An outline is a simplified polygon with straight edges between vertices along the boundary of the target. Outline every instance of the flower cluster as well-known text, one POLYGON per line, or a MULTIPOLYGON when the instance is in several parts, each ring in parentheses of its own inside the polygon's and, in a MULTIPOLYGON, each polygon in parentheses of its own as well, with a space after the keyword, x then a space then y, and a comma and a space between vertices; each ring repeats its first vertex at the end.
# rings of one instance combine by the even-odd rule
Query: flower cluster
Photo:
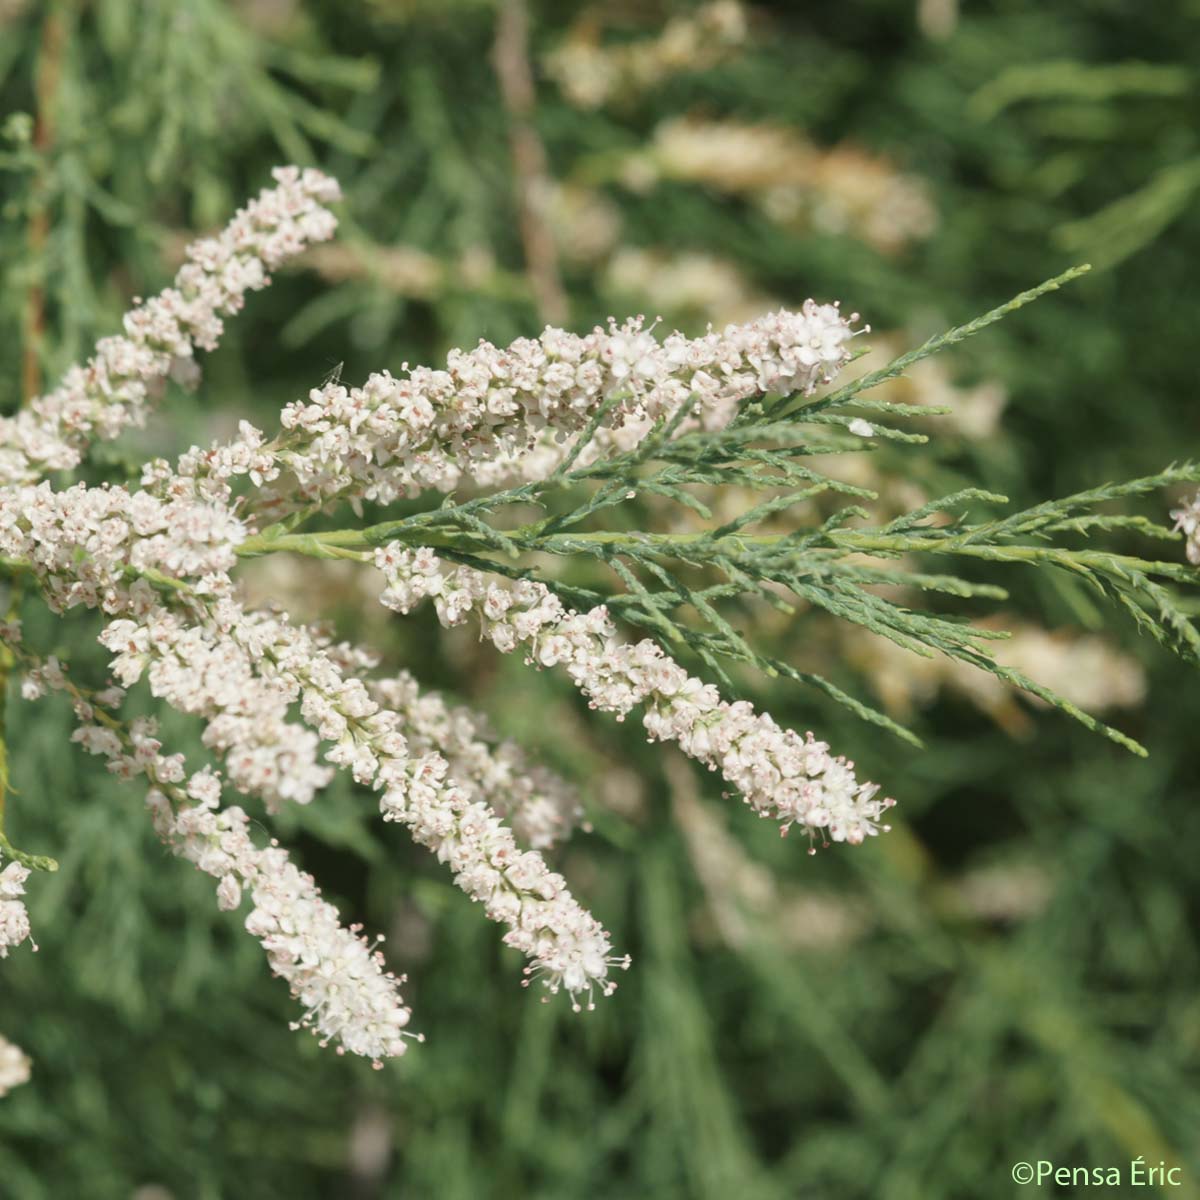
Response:
POLYGON ((231 783, 244 795, 259 795, 271 813, 290 801, 306 805, 328 782, 332 771, 318 762, 318 739, 311 731, 288 718, 289 707, 299 698, 299 684, 288 676, 262 671, 247 646, 272 645, 276 619, 270 614, 247 614, 227 601, 216 601, 217 622, 226 621, 226 627, 163 606, 143 583, 130 587, 129 615, 110 622, 100 640, 114 655, 110 666, 115 677, 129 687, 147 670, 152 693, 178 710, 205 718, 204 744, 222 757, 231 783), (227 635, 236 622, 241 638, 227 635))
MULTIPOLYGON (((374 375, 359 389, 330 383, 284 410, 275 439, 244 422, 230 441, 144 465, 139 486, 77 485, 58 492, 40 477, 48 468, 77 463, 89 441, 141 421, 155 384, 217 338, 221 319, 285 257, 330 234, 336 185, 317 173, 287 170, 217 238, 194 245, 174 287, 130 314, 124 338, 110 339, 61 389, 0 428, 0 554, 9 569, 28 573, 52 611, 97 610, 115 685, 94 694, 79 690, 56 660, 30 654, 17 619, 0 628, 9 653, 24 667, 23 697, 65 691, 80 723, 74 739, 122 778, 144 777, 155 828, 174 853, 214 878, 222 909, 252 901, 246 924, 303 1007, 302 1025, 375 1063, 404 1052, 408 1011, 376 945, 342 924, 313 881, 274 843, 257 847, 241 807, 221 807, 222 776, 209 766, 189 775, 181 754, 164 754, 152 721, 120 721, 124 690, 144 680, 153 696, 203 722, 203 739, 231 787, 275 812, 286 802, 309 803, 338 769, 378 794, 382 819, 399 823, 449 867, 458 886, 504 928, 504 942, 527 956, 526 979, 569 994, 576 1010, 615 990, 614 972, 629 963, 541 855, 579 823, 583 812, 572 787, 491 735, 481 718, 420 690, 408 673, 376 678, 377 656, 288 617, 277 605, 248 609, 233 579, 239 555, 278 535, 263 529, 267 516, 345 500, 352 505, 501 480, 542 478, 574 450, 593 458, 637 443, 656 421, 687 414, 680 428, 720 429, 750 398, 812 391, 849 361, 854 317, 813 301, 691 340, 677 333, 659 339, 640 317, 581 336, 548 327, 539 338, 451 353, 446 369, 374 375)), ((475 610, 489 639, 504 652, 522 645, 537 666, 563 665, 595 707, 622 717, 640 705, 651 738, 671 741, 724 777, 761 813, 852 844, 876 832, 887 804, 822 743, 782 729, 746 703, 728 703, 648 641, 621 643, 604 609, 570 612, 540 584, 493 585, 475 569, 444 570, 430 550, 391 547, 376 557, 389 582, 384 602, 404 612, 424 594, 436 594, 442 620, 455 625, 475 610)), ((28 936, 23 866, 13 863, 0 876, 0 956, 28 936)))
MULTIPOLYGON (((317 765, 317 738, 286 717, 295 689, 255 670, 229 643, 161 604, 146 578, 129 578, 130 573, 159 573, 172 578, 195 576, 209 590, 219 590, 246 530, 232 511, 227 485, 218 487, 219 476, 165 475, 161 469, 147 471, 166 496, 116 487, 89 488, 82 484, 57 493, 47 483, 0 492, 0 554, 25 561, 36 575, 49 605, 58 612, 77 606, 98 608, 115 618, 104 634, 105 644, 115 651, 114 674, 124 682, 137 677, 149 640, 157 644, 154 689, 177 708, 209 718, 205 743, 225 756, 231 781, 244 794, 261 794, 270 810, 290 799, 305 803, 328 781, 329 771, 317 765), (121 613, 146 622, 135 636, 133 623, 121 613)), ((228 458, 248 470, 255 457, 241 453, 228 458)))
MULTIPOLYGON (((206 719, 204 742, 221 756, 236 788, 263 796, 269 809, 288 799, 306 801, 328 780, 329 770, 317 762, 318 738, 286 717, 298 700, 305 722, 332 746, 326 760, 351 772, 357 781, 382 789, 384 818, 403 821, 454 870, 458 883, 510 929, 505 940, 528 955, 550 991, 612 991, 606 968, 614 962, 606 935, 535 852, 519 852, 511 832, 477 795, 485 766, 467 744, 458 746, 460 763, 474 757, 465 788, 456 784, 441 753, 409 754, 402 718, 372 700, 362 680, 344 675, 337 658, 307 628, 290 624, 284 614, 247 612, 234 598, 225 566, 242 534, 232 517, 228 480, 239 473, 265 477, 271 472, 245 444, 258 442, 244 431, 241 444, 186 456, 179 473, 155 463, 145 477, 164 498, 117 488, 14 489, 0 500, 7 515, 0 551, 29 562, 52 605, 101 608, 112 618, 99 639, 113 654, 111 669, 125 687, 147 675, 152 693, 177 709, 206 719), (143 577, 127 582, 129 569, 175 577, 191 570, 199 582, 169 607, 143 577), (160 533, 162 511, 180 505, 182 512, 170 526, 178 542, 160 533), (186 521, 198 502, 213 519, 186 521)), ((552 840, 562 802, 534 796, 539 786, 532 780, 524 787, 527 824, 541 841, 552 840)))
POLYGON ((927 239, 937 228, 938 216, 925 182, 915 176, 899 172, 889 161, 854 145, 842 145, 816 152, 803 180, 783 180, 765 191, 759 200, 766 214, 781 225, 810 227, 821 233, 856 236, 886 255, 898 253, 911 242, 927 239))
MULTIPOLYGON (((345 653, 329 653, 311 631, 270 613, 248 614, 228 596, 214 602, 207 623, 187 625, 160 605, 110 623, 100 640, 115 653, 112 670, 128 685, 147 672, 152 692, 174 706, 206 716, 210 732, 241 699, 240 688, 210 688, 209 656, 232 665, 243 688, 252 688, 257 676, 299 703, 304 721, 331 745, 326 760, 350 772, 358 783, 380 790, 383 819, 405 823, 413 837, 449 865, 460 888, 483 905, 489 917, 509 927, 504 941, 532 959, 527 973, 539 976, 552 994, 563 988, 572 994, 613 991, 607 968, 628 962, 613 956, 607 934, 534 850, 520 851, 512 832, 482 798, 480 785, 504 765, 479 754, 461 727, 449 747, 459 765, 467 767, 465 786, 453 779, 447 757, 429 739, 436 731, 436 715, 410 711, 408 720, 376 702, 361 679, 344 676, 337 662, 345 653), (403 730, 416 734, 411 747, 403 730), (201 670, 192 671, 191 661, 200 660, 201 670)), ((545 776, 507 790, 529 831, 542 842, 552 840, 564 823, 562 794, 547 793, 545 776)), ((378 695, 406 700, 403 680, 375 685, 378 695)), ((279 741, 277 753, 286 753, 290 738, 279 741)))
POLYGON ((876 798, 878 786, 857 781, 851 762, 830 755, 827 744, 779 727, 769 715, 757 713, 747 701, 723 702, 716 688, 690 676, 649 638, 635 643, 621 643, 603 605, 583 614, 570 611, 544 585, 524 579, 509 587, 467 567, 446 569, 431 550, 409 551, 393 544, 377 550, 374 561, 389 582, 380 602, 405 614, 427 595, 434 598, 440 621, 451 627, 473 614, 480 618, 483 633, 504 653, 525 645, 529 662, 545 668, 562 664, 593 707, 623 717, 640 705, 645 707, 643 722, 651 740, 675 742, 688 755, 721 774, 759 814, 779 819, 784 833, 797 822, 813 835, 822 830, 829 839, 857 844, 879 832, 881 816, 894 801, 876 798))
POLYGON ((13 1088, 27 1082, 31 1076, 31 1064, 29 1058, 19 1047, 0 1035, 0 1097, 4 1096, 13 1088))
POLYGON ((428 847, 455 873, 456 882, 472 899, 482 903, 488 917, 509 927, 503 940, 531 960, 525 969, 526 983, 538 977, 551 994, 566 990, 576 1011, 582 1008, 580 996, 586 996, 588 1009, 594 1006, 594 992, 609 996, 617 987, 609 968, 628 968, 629 958, 612 955, 609 937, 598 921, 576 903, 562 876, 549 870, 537 851, 519 851, 512 833, 482 801, 473 801, 445 775, 445 759, 430 753, 413 765, 386 758, 380 764, 379 777, 386 787, 380 801, 384 819, 404 823, 415 841, 428 847))
MULTIPOLYGON (((728 479, 761 492, 802 479, 814 497, 832 482, 793 459, 844 445, 818 437, 766 450, 751 443, 793 406, 754 407, 766 395, 810 394, 849 363, 856 316, 813 301, 693 338, 658 334, 641 316, 578 335, 548 326, 539 337, 451 352, 445 367, 374 374, 359 388, 332 381, 284 409, 274 438, 244 422, 231 440, 143 466, 139 484, 54 488, 43 475, 79 463, 89 442, 140 422, 163 379, 190 374, 195 348, 215 345, 222 323, 283 259, 330 235, 337 185, 318 173, 288 169, 218 237, 194 245, 173 287, 130 313, 123 337, 109 339, 54 392, 0 425, 0 555, 6 573, 27 576, 53 612, 82 608, 99 613, 114 686, 93 694, 79 689, 58 661, 29 653, 17 618, 0 624, 6 661, 23 667, 22 696, 66 692, 79 722, 74 740, 122 779, 145 779, 153 827, 174 853, 214 879, 220 908, 251 902, 246 925, 303 1008, 300 1026, 378 1064, 405 1051, 409 1013, 377 944, 342 923, 315 883, 278 844, 256 845, 245 810, 221 804, 223 781, 273 813, 287 802, 310 803, 339 769, 376 795, 380 814, 430 850, 526 960, 525 981, 566 993, 577 1010, 612 992, 627 960, 544 856, 583 816, 574 790, 489 732, 479 717, 420 690, 407 672, 377 678, 378 656, 295 619, 276 604, 250 608, 233 575, 240 558, 287 548, 374 565, 385 575, 384 606, 404 614, 428 596, 447 627, 475 618, 489 643, 540 668, 562 668, 593 708, 623 719, 638 709, 649 740, 669 742, 721 777, 758 813, 817 840, 859 844, 882 830, 890 801, 812 733, 802 736, 691 674, 653 640, 623 641, 603 604, 576 612, 559 597, 595 594, 535 581, 526 567, 486 560, 493 550, 531 551, 565 546, 674 545, 689 566, 719 565, 738 591, 803 590, 788 567, 837 584, 871 629, 913 631, 914 643, 942 647, 949 622, 899 616, 861 588, 891 582, 883 572, 845 564, 857 534, 833 517, 810 537, 747 532, 747 524, 784 510, 776 497, 694 537, 558 532, 640 487, 709 514, 684 488, 728 479), (351 506, 516 481, 579 484, 566 462, 589 464, 600 487, 572 513, 556 512, 549 487, 455 501, 369 530, 305 531, 304 520, 337 501, 351 506), (153 721, 118 717, 125 690, 143 682, 158 700, 199 720, 216 765, 189 773, 182 755, 164 753, 153 721), (649 447, 670 464, 652 478, 611 455, 640 446, 653 429, 719 431, 742 417, 748 424, 723 435, 649 447), (491 517, 532 497, 550 509, 548 519, 506 531, 491 517)), ((23 853, 0 874, 0 957, 30 937, 23 887, 38 858, 23 853)), ((884 526, 856 545, 885 556, 933 548, 940 525, 929 510, 884 526)), ((886 421, 907 406, 874 402, 871 420, 834 410, 852 391, 812 406, 804 418, 864 438, 904 436, 886 421)), ((707 599, 681 582, 676 590, 636 598, 650 605, 685 601, 724 621, 707 599)), ((720 168, 748 191, 762 164, 729 154, 720 168)), ((1174 514, 1200 561, 1200 503, 1174 514)), ((968 596, 970 583, 925 575, 925 584, 968 596)))
MULTIPOLYGON (((405 1050, 410 1010, 402 1003, 398 988, 403 981, 385 970, 383 956, 372 942, 361 935, 359 926, 342 927, 336 908, 323 898, 312 877, 293 865, 286 851, 273 842, 266 848, 257 848, 249 836, 249 818, 238 806, 218 810, 219 780, 212 772, 201 771, 188 782, 187 793, 196 803, 176 810, 163 790, 151 789, 146 799, 157 831, 174 852, 217 880, 217 904, 226 911, 239 907, 244 889, 249 891, 252 906, 244 927, 261 942, 273 972, 286 980, 305 1011, 298 1025, 310 1028, 324 1043, 336 1039, 339 1052, 348 1051, 371 1059, 379 1067, 382 1059, 400 1056, 405 1050)), ((146 753, 142 745, 134 753, 146 753)))
POLYGON ((654 87, 678 73, 699 71, 718 64, 746 40, 747 16, 739 0, 709 0, 690 13, 673 17, 655 37, 612 45, 600 45, 595 38, 595 13, 587 14, 568 35, 564 42, 544 58, 548 74, 557 82, 570 102, 582 108, 596 108, 619 97, 623 100, 654 87))
POLYGON ((147 407, 171 376, 186 384, 196 380, 195 348, 214 349, 223 331, 222 316, 240 311, 247 291, 260 289, 269 282, 268 272, 312 243, 332 237, 337 222, 323 205, 340 198, 336 182, 317 171, 287 167, 275 171, 276 185, 243 208, 219 235, 193 243, 173 285, 125 315, 124 334, 101 339, 94 356, 85 366, 69 369, 58 389, 37 399, 15 416, 0 419, 0 484, 32 482, 49 471, 76 467, 90 439, 114 439, 126 426, 143 424, 147 407))
POLYGON ((715 322, 744 321, 771 309, 775 303, 760 293, 733 261, 705 252, 692 250, 675 252, 652 248, 626 246, 619 249, 608 262, 604 277, 605 290, 617 296, 637 298, 659 312, 693 314, 715 322))
POLYGON ((623 181, 634 190, 647 191, 664 178, 693 183, 721 192, 745 197, 776 223, 856 236, 885 253, 895 253, 913 241, 929 237, 939 220, 925 183, 918 178, 900 171, 886 159, 850 145, 821 148, 787 126, 767 122, 753 123, 730 120, 706 120, 690 116, 669 119, 658 125, 651 148, 631 154, 620 169, 623 181))
POLYGON ((370 683, 371 696, 398 715, 411 753, 423 755, 436 750, 446 759, 451 775, 470 800, 486 800, 498 817, 506 819, 518 840, 534 850, 544 850, 567 838, 584 816, 577 791, 559 776, 539 764, 529 762, 522 748, 509 738, 494 746, 486 718, 463 706, 451 706, 436 692, 422 692, 414 676, 402 671, 395 677, 370 683))
POLYGON ((174 576, 201 576, 231 568, 235 550, 246 534, 245 528, 226 505, 191 493, 162 500, 143 490, 133 493, 122 487, 76 485, 58 493, 45 481, 37 486, 8 488, 0 492, 0 554, 26 562, 36 573, 55 612, 79 606, 112 608, 118 601, 127 571, 163 570, 174 576))
POLYGON ((28 868, 16 862, 11 862, 0 873, 0 958, 7 957, 10 948, 18 946, 31 936, 31 928, 27 910, 21 898, 25 891, 24 884, 30 873, 28 868))
MULTIPOLYGON (((990 623, 1012 635, 995 643, 988 651, 999 665, 1037 679, 1039 683, 1081 708, 1093 712, 1141 704, 1146 692, 1145 672, 1137 659, 1118 650, 1100 635, 1051 633, 1015 619, 997 618, 990 623)), ((944 656, 918 657, 885 638, 849 638, 842 635, 844 657, 865 671, 889 712, 908 719, 916 707, 931 704, 944 687, 964 697, 1013 733, 1021 732, 1028 722, 1004 680, 962 661, 944 656)), ((1044 704, 1035 696, 1027 697, 1032 705, 1044 704)))
POLYGON ((379 1061, 404 1053, 409 1012, 399 997, 400 980, 385 970, 382 956, 356 927, 344 928, 333 905, 322 899, 314 880, 291 862, 287 852, 274 843, 258 848, 249 836, 250 817, 239 807, 220 808, 221 781, 209 767, 188 776, 183 754, 163 755, 154 719, 138 718, 126 729, 106 711, 106 705, 119 704, 124 694, 119 687, 88 697, 72 684, 54 658, 42 663, 31 661, 26 677, 37 691, 65 691, 70 695, 79 724, 72 737, 86 752, 106 758, 109 771, 121 779, 145 778, 150 784, 147 800, 156 831, 173 852, 217 880, 217 902, 224 911, 238 908, 246 889, 253 905, 244 925, 261 942, 273 972, 286 980, 305 1011, 299 1025, 309 1028, 325 1042, 337 1040, 339 1052, 347 1051, 379 1061))
POLYGON ((578 434, 607 402, 604 421, 597 434, 596 447, 636 445, 656 420, 673 415, 687 402, 695 404, 695 418, 707 430, 724 426, 745 400, 768 393, 811 392, 848 362, 855 314, 845 318, 837 306, 809 301, 798 312, 780 311, 691 340, 675 332, 660 342, 639 317, 581 337, 549 326, 538 339, 520 339, 504 349, 482 341, 474 350, 451 352, 445 370, 416 367, 400 378, 386 372, 372 375, 360 389, 331 383, 284 409, 282 421, 291 434, 277 455, 296 477, 301 495, 310 502, 347 495, 385 503, 429 489, 450 492, 466 478, 483 487, 521 478, 537 478, 563 457, 572 435, 578 434))
POLYGON ((1175 528, 1184 534, 1187 540, 1186 551, 1189 562, 1200 566, 1200 494, 1198 494, 1178 509, 1172 511, 1170 515, 1176 523, 1175 528))

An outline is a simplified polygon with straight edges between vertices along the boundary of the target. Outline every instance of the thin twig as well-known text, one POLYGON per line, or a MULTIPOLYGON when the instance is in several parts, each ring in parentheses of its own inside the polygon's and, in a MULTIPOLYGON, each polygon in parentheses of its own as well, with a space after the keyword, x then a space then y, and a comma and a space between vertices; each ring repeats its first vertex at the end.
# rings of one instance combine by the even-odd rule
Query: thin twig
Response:
POLYGON ((49 207, 47 201, 47 158, 54 144, 56 132, 55 111, 66 41, 66 23, 57 4, 50 6, 43 24, 37 59, 35 90, 36 96, 36 120, 32 144, 39 158, 39 172, 28 223, 28 251, 36 273, 26 299, 25 332, 22 356, 22 402, 27 403, 41 392, 40 354, 45 330, 44 252, 49 232, 49 207))
POLYGON ((525 0, 500 0, 493 51, 493 61, 508 119, 510 145, 516 182, 520 232, 528 274, 541 319, 559 325, 567 319, 568 307, 560 276, 557 251, 547 219, 547 207, 551 185, 544 146, 534 124, 535 92, 529 58, 529 21, 525 0))

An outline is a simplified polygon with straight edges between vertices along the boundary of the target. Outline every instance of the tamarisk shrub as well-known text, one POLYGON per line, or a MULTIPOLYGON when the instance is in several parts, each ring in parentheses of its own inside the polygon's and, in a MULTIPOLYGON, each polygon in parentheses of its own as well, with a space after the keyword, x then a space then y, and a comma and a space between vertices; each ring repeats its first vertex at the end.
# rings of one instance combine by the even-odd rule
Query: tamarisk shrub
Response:
MULTIPOLYGON (((19 675, 22 701, 58 694, 73 706, 79 747, 145 791, 150 823, 171 852, 213 879, 218 907, 236 911, 300 1006, 295 1025, 378 1066, 421 1039, 377 940, 347 925, 281 844, 254 836, 247 807, 314 803, 337 770, 377 793, 380 813, 429 849, 526 960, 525 981, 582 1009, 611 994, 629 962, 544 856, 581 824, 584 809, 572 786, 507 742, 496 746, 479 715, 454 707, 375 654, 270 608, 249 608, 237 583, 242 560, 273 553, 347 559, 378 575, 380 604, 403 615, 429 599, 446 627, 471 623, 499 653, 520 653, 532 668, 562 671, 597 712, 640 717, 650 741, 671 741, 760 814, 817 845, 858 845, 885 831, 892 800, 817 735, 784 728, 739 693, 731 665, 803 683, 901 738, 914 735, 826 679, 759 652, 731 618, 737 612, 815 608, 909 650, 940 655, 1025 690, 1139 754, 1140 745, 988 653, 1001 631, 888 599, 885 584, 963 599, 1004 599, 1002 587, 925 564, 968 560, 1072 572, 1132 614, 1140 628, 1193 660, 1200 641, 1177 588, 1197 582, 1193 566, 1069 543, 1073 534, 1187 538, 1195 555, 1196 504, 1178 511, 1176 532, 1115 503, 1200 478, 1188 465, 1000 516, 972 516, 1005 498, 968 488, 878 525, 864 506, 874 495, 820 471, 821 456, 926 440, 898 423, 931 408, 872 399, 870 389, 1075 277, 1074 270, 840 388, 835 384, 866 327, 835 304, 814 302, 690 339, 638 316, 581 334, 547 327, 538 337, 450 352, 445 367, 381 371, 354 388, 332 379, 284 408, 274 431, 242 423, 230 439, 147 463, 126 483, 62 482, 51 474, 85 469, 90 446, 148 421, 168 380, 197 384, 196 351, 215 347, 228 317, 287 259, 334 234, 338 184, 318 171, 287 168, 218 235, 193 244, 173 286, 137 306, 56 389, 0 423, 0 562, 11 599, 1 630, 5 673, 19 675), (87 681, 23 634, 23 605, 96 612, 111 677, 87 681), (200 720, 209 761, 192 765, 163 745, 156 720, 123 713, 130 688, 200 720), (688 533, 633 529, 624 507, 641 495, 696 517, 688 533), (725 487, 764 497, 718 525, 705 498, 725 487), (545 565, 557 558, 590 565, 610 586, 599 591, 545 565), (363 502, 423 501, 405 515, 364 525, 363 502)), ((54 860, 17 849, 0 833, 0 958, 31 940, 24 891, 54 860)), ((0 1093, 29 1074, 25 1056, 0 1039, 0 1093)))

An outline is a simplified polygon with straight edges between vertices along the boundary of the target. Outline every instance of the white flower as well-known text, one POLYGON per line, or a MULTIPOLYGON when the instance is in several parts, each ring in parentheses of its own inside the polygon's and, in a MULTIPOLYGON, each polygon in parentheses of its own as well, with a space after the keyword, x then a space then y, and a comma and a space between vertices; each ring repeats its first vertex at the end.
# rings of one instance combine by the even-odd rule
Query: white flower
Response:
MULTIPOLYGON (((634 644, 618 642, 605 609, 582 614, 568 611, 543 585, 524 580, 508 589, 512 604, 504 608, 507 621, 500 627, 487 615, 497 610, 494 593, 498 585, 473 568, 441 568, 445 587, 469 598, 486 637, 502 626, 505 636, 493 640, 502 651, 527 642, 531 660, 543 666, 562 664, 593 706, 622 718, 639 705, 645 706, 643 722, 652 740, 674 740, 685 753, 721 773, 758 813, 781 820, 782 832, 799 823, 812 837, 822 832, 828 839, 856 844, 880 831, 882 815, 894 801, 877 798, 877 785, 858 782, 850 763, 830 755, 825 744, 780 728, 767 714, 757 714, 748 702, 724 703, 714 687, 690 676, 649 638, 634 644)), ((387 557, 391 567, 383 602, 403 587, 409 572, 416 570, 416 556, 395 546, 387 557)), ((430 567, 426 557, 421 568, 426 578, 430 567)))
POLYGON ((336 182, 316 171, 284 167, 274 171, 277 187, 265 191, 238 213, 219 236, 192 244, 172 287, 125 315, 123 335, 102 339, 87 366, 70 368, 58 389, 39 398, 13 417, 0 418, 0 484, 32 482, 48 471, 74 468, 92 438, 113 439, 127 426, 143 424, 147 407, 171 376, 182 379, 195 374, 193 347, 213 350, 223 330, 221 316, 239 311, 246 291, 260 289, 269 281, 267 272, 311 243, 331 237, 336 222, 323 206, 340 198, 336 182))
MULTIPOLYGON (((548 327, 539 338, 451 353, 445 368, 374 374, 357 390, 332 382, 285 409, 276 439, 242 421, 233 440, 144 465, 140 487, 78 485, 57 491, 39 476, 78 464, 89 442, 141 422, 163 379, 193 376, 195 349, 215 346, 223 322, 284 258, 331 233, 336 185, 318 173, 288 169, 222 233, 193 246, 174 286, 127 315, 122 336, 103 340, 89 365, 69 373, 61 388, 0 425, 0 556, 25 565, 52 611, 98 609, 116 686, 85 696, 52 658, 40 663, 21 648, 16 622, 0 631, 25 668, 24 694, 67 690, 80 725, 72 737, 122 779, 146 778, 150 819, 172 851, 212 877, 222 910, 250 901, 245 924, 304 1008, 300 1024, 377 1063, 404 1052, 408 1012, 375 944, 348 928, 279 845, 257 846, 242 808, 221 806, 221 778, 211 767, 189 774, 182 754, 164 754, 153 721, 118 722, 104 711, 142 679, 155 697, 203 722, 203 740, 238 793, 261 797, 267 809, 311 801, 339 767, 378 792, 383 818, 404 824, 529 960, 525 973, 580 1007, 615 990, 614 970, 629 965, 539 852, 564 836, 582 815, 572 789, 487 733, 478 717, 419 692, 409 676, 367 684, 375 657, 290 620, 281 610, 251 611, 243 606, 231 575, 241 543, 281 515, 332 499, 388 501, 424 490, 536 478, 554 469, 600 413, 603 417, 579 461, 637 444, 656 423, 691 409, 677 430, 720 428, 745 401, 768 392, 811 392, 848 362, 853 317, 813 301, 691 340, 675 333, 661 340, 640 317, 579 336, 548 327)), ((538 583, 492 583, 473 569, 446 570, 432 549, 382 546, 373 559, 388 581, 384 602, 402 612, 431 596, 442 623, 455 626, 475 614, 500 650, 524 645, 530 662, 564 669, 595 706, 623 717, 640 704, 650 737, 670 739, 727 778, 760 811, 852 843, 874 833, 887 803, 809 735, 805 740, 690 676, 652 642, 620 643, 605 609, 573 613, 538 583)), ((29 936, 21 867, 0 875, 0 955, 29 936)))
POLYGON ((31 1076, 31 1064, 29 1059, 19 1047, 0 1035, 0 1097, 5 1096, 11 1089, 28 1081, 31 1076))
MULTIPOLYGON (((238 807, 219 809, 219 779, 207 768, 186 780, 181 755, 124 756, 124 742, 115 734, 110 738, 80 737, 85 748, 146 776, 152 785, 146 801, 157 831, 174 853, 216 878, 218 907, 230 911, 241 903, 243 887, 249 890, 254 905, 245 927, 262 942, 273 972, 285 978, 305 1009, 299 1025, 310 1028, 326 1042, 335 1039, 342 1050, 372 1058, 375 1064, 405 1052, 409 1011, 400 1000, 398 979, 385 970, 381 953, 355 930, 342 927, 336 909, 322 898, 312 878, 295 868, 286 852, 274 844, 259 850, 249 836, 249 817, 238 807)), ((145 731, 134 728, 129 741, 145 740, 145 731)), ((13 866, 0 877, 0 896, 13 866)), ((11 885, 19 890, 25 876, 18 874, 11 885)))
POLYGON ((1194 498, 1178 509, 1172 511, 1170 515, 1176 521, 1175 528, 1184 534, 1187 540, 1186 551, 1189 562, 1200 566, 1200 492, 1194 498))
POLYGON ((24 884, 30 873, 29 869, 12 861, 0 874, 0 958, 7 957, 10 948, 18 946, 32 935, 27 911, 20 897, 25 893, 24 884))
MULTIPOLYGON (((288 432, 279 454, 306 499, 327 500, 338 495, 386 502, 430 488, 451 492, 466 475, 480 486, 541 477, 552 471, 602 405, 611 405, 582 462, 610 448, 632 447, 658 419, 672 415, 691 398, 697 407, 693 418, 679 428, 717 428, 731 420, 741 402, 770 391, 810 393, 849 361, 855 314, 845 318, 836 306, 809 301, 797 312, 780 311, 691 340, 675 332, 659 342, 640 317, 580 336, 548 326, 537 339, 521 338, 502 349, 484 341, 472 350, 451 352, 445 370, 413 367, 403 379, 384 373, 372 375, 360 389, 332 383, 284 409, 281 421, 288 432)), ((269 494, 268 504, 295 505, 294 485, 269 494)))

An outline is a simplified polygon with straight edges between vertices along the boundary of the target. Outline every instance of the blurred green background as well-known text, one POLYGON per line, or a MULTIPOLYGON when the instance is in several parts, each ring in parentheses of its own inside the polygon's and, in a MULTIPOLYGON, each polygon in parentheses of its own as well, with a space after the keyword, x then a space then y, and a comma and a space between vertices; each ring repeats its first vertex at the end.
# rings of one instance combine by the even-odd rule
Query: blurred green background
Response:
MULTIPOLYGON (((0 1102, 0 1193, 6 1200, 379 1197, 943 1198, 1012 1196, 1012 1163, 1181 1165, 1180 1197, 1200 1195, 1200 965, 1197 961, 1200 699, 1194 676, 1061 581, 1016 575, 1005 621, 1022 632, 1023 666, 1089 703, 1152 750, 1142 762, 1065 720, 807 616, 758 631, 765 643, 905 718, 927 743, 919 752, 793 685, 749 679, 748 692, 786 724, 815 729, 900 799, 891 835, 812 857, 628 726, 593 717, 565 682, 437 630, 428 614, 389 623, 349 573, 270 563, 249 586, 386 649, 390 660, 477 706, 582 787, 593 826, 554 854, 559 867, 635 962, 614 998, 581 1016, 522 991, 519 962, 426 852, 372 818, 373 801, 346 783, 270 823, 348 915, 384 932, 427 1042, 377 1074, 287 1029, 293 1004, 204 880, 159 847, 134 791, 67 746, 72 719, 62 703, 9 701, 10 837, 62 863, 28 888, 40 954, 21 949, 0 965, 0 1029, 34 1058, 34 1079, 0 1102)), ((1157 469, 1195 449, 1200 190, 1200 3, 868 0, 853 5, 437 0, 0 0, 0 404, 9 412, 116 326, 129 301, 167 283, 188 234, 218 226, 283 161, 319 164, 346 190, 341 237, 286 271, 233 322, 197 396, 173 395, 150 429, 97 452, 94 479, 229 431, 243 414, 262 424, 340 365, 346 382, 406 361, 436 363, 448 348, 644 311, 691 332, 815 295, 861 311, 879 348, 904 349, 1081 260, 1097 270, 923 369, 894 395, 955 408, 922 424, 933 440, 844 464, 898 508, 968 480, 1026 503, 1157 469)), ((33 639, 101 676, 92 617, 53 626, 29 613, 33 639)), ((194 726, 170 721, 173 749, 197 746, 194 726)))

